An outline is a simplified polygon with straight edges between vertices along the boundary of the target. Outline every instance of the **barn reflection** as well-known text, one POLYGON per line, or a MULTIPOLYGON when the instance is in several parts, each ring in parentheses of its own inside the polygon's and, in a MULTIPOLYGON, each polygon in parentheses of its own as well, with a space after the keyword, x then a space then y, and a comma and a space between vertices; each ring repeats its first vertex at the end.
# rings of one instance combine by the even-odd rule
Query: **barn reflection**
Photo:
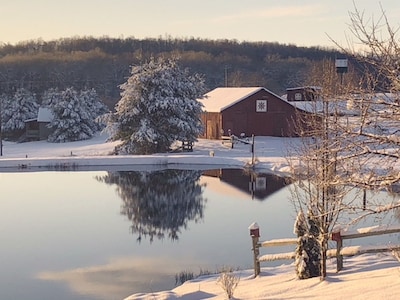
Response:
POLYGON ((226 183, 250 195, 253 199, 260 200, 264 200, 271 195, 284 187, 288 184, 288 180, 282 177, 273 174, 261 173, 255 172, 250 170, 236 169, 220 169, 216 170, 212 170, 204 171, 202 175, 219 178, 222 182, 226 183))

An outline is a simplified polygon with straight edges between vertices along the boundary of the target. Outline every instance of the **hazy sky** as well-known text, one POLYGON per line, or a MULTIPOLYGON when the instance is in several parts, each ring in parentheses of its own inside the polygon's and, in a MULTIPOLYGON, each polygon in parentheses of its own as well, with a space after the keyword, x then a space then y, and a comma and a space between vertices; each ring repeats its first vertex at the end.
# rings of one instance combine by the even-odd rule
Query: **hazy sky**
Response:
MULTIPOLYGON (((40 38, 48 40, 75 36, 156 38, 169 36, 180 38, 235 39, 239 41, 263 41, 295 44, 301 46, 333 46, 327 35, 331 36, 336 41, 344 44, 349 22, 349 12, 354 10, 353 0, 239 0, 80 0, 0 0, 0 42, 14 44, 18 42, 40 38)), ((387 14, 393 26, 399 26, 400 8, 399 0, 355 0, 357 8, 365 11, 366 16, 380 16, 380 3, 387 14)))

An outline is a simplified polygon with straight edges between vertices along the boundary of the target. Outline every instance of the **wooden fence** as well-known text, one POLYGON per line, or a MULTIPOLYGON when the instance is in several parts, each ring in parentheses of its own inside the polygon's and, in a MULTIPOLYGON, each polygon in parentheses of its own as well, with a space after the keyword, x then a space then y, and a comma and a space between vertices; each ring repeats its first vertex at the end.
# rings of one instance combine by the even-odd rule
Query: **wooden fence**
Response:
MULTIPOLYGON (((386 234, 399 233, 400 231, 400 226, 377 226, 375 227, 361 228, 351 232, 335 232, 331 234, 330 239, 336 243, 336 249, 329 249, 327 252, 327 257, 331 258, 335 257, 337 262, 337 273, 343 268, 343 256, 352 256, 367 253, 373 253, 386 252, 396 250, 400 250, 400 245, 385 245, 363 246, 355 246, 343 247, 343 240, 361 238, 386 234)), ((283 260, 290 260, 295 259, 295 251, 283 253, 269 254, 260 255, 260 248, 266 247, 285 246, 296 245, 298 241, 298 238, 294 238, 276 239, 259 242, 259 231, 252 229, 249 231, 252 238, 253 249, 254 267, 255 276, 260 275, 260 262, 283 260)))

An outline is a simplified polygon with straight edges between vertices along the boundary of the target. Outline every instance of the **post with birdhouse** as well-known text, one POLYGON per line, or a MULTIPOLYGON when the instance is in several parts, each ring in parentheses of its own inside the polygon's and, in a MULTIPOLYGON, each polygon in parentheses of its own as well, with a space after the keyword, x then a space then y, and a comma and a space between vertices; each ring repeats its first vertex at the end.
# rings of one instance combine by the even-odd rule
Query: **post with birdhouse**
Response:
POLYGON ((260 263, 258 259, 259 253, 259 246, 260 248, 259 241, 260 234, 259 231, 259 227, 257 223, 255 222, 253 222, 248 228, 250 231, 250 235, 252 238, 252 247, 253 253, 254 267, 254 271, 255 277, 259 275, 260 273, 260 263))

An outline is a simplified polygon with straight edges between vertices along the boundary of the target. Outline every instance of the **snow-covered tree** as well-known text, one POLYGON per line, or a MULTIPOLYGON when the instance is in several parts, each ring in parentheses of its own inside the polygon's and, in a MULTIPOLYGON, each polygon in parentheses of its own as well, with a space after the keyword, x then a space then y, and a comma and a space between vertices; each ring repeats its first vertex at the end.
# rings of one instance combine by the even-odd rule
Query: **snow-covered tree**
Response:
POLYGON ((60 97, 60 91, 56 88, 50 88, 44 92, 42 96, 42 100, 41 105, 45 107, 49 107, 50 108, 57 103, 60 97))
POLYGON ((0 156, 4 155, 3 154, 3 108, 5 104, 7 97, 5 94, 1 94, 0 97, 0 156))
POLYGON ((3 123, 5 119, 5 110, 6 104, 9 100, 8 101, 8 96, 5 94, 1 94, 0 97, 0 121, 1 121, 0 125, 2 129, 4 127, 4 123, 3 123))
POLYGON ((51 99, 51 103, 50 107, 53 111, 54 117, 49 126, 55 130, 48 136, 48 141, 53 142, 62 142, 75 141, 89 139, 99 130, 99 126, 96 122, 95 115, 101 111, 99 108, 101 105, 97 106, 96 102, 96 98, 92 97, 95 92, 88 92, 78 93, 74 88, 69 88, 59 93, 58 97, 52 92, 51 99))
POLYGON ((85 107, 85 108, 90 114, 92 119, 95 121, 93 125, 98 129, 96 131, 103 129, 105 125, 101 122, 99 121, 98 117, 103 115, 109 112, 109 110, 106 105, 102 102, 97 93, 95 89, 85 89, 80 92, 80 98, 83 103, 82 103, 85 107))
MULTIPOLYGON (((308 113, 301 116, 302 120, 297 123, 297 130, 301 142, 291 148, 288 160, 291 167, 291 176, 294 182, 291 186, 294 201, 297 211, 307 212, 307 218, 317 221, 318 231, 318 239, 320 246, 320 271, 321 279, 325 279, 328 244, 328 240, 341 212, 345 210, 349 203, 345 203, 344 198, 351 190, 351 186, 346 186, 346 179, 348 175, 346 167, 347 160, 342 157, 352 149, 346 142, 344 138, 340 118, 342 114, 342 102, 338 100, 338 86, 341 80, 335 70, 333 63, 326 61, 323 65, 319 66, 323 74, 315 73, 315 78, 309 78, 312 84, 320 87, 316 100, 304 107, 308 113)), ((314 243, 307 236, 307 243, 314 243)))
MULTIPOLYGON (((382 6, 381 13, 377 18, 365 16, 365 12, 355 7, 353 12, 350 12, 350 23, 349 28, 351 37, 347 46, 336 45, 349 57, 356 62, 363 76, 356 91, 356 97, 346 95, 358 112, 357 116, 350 118, 348 123, 352 125, 348 127, 345 133, 353 145, 352 156, 358 159, 358 172, 352 172, 349 181, 362 187, 376 189, 389 188, 394 184, 400 184, 400 175, 398 163, 400 156, 400 46, 399 26, 392 26, 382 6)), ((354 164, 350 167, 354 168, 354 164)))
POLYGON ((292 170, 294 197, 298 210, 308 211, 319 230, 319 240, 321 248, 321 278, 326 277, 326 266, 328 243, 331 234, 338 221, 345 222, 341 217, 347 212, 352 212, 352 219, 341 225, 353 224, 370 214, 378 214, 400 206, 399 202, 395 201, 389 203, 383 199, 367 203, 360 201, 360 189, 384 189, 400 183, 400 167, 398 163, 400 156, 400 95, 400 69, 399 65, 400 49, 397 29, 391 28, 384 13, 376 22, 372 19, 366 19, 363 13, 357 10, 351 14, 351 29, 359 43, 364 46, 363 51, 359 51, 359 47, 353 52, 347 49, 342 49, 354 63, 353 67, 362 68, 361 76, 357 81, 345 74, 342 78, 336 73, 333 61, 320 67, 320 73, 314 72, 313 81, 306 84, 321 87, 320 101, 315 101, 310 110, 314 117, 308 119, 308 129, 300 128, 299 132, 303 143, 298 148, 296 153, 291 153, 289 160, 292 170), (383 89, 389 93, 377 93, 383 89))
POLYGON ((296 273, 299 279, 305 279, 315 277, 321 276, 321 248, 318 240, 320 236, 319 232, 319 228, 316 223, 315 219, 311 218, 311 214, 308 214, 308 225, 303 212, 299 211, 295 224, 294 231, 298 238, 298 242, 295 253, 296 253, 295 263, 296 267, 296 273))
POLYGON ((26 89, 20 87, 15 93, 13 97, 4 97, 3 99, 4 103, 2 103, 2 121, 3 123, 2 128, 4 132, 8 132, 13 133, 13 132, 20 133, 25 127, 25 121, 33 118, 37 117, 38 109, 38 105, 37 100, 35 95, 26 89))
POLYGON ((195 141, 202 130, 200 117, 202 106, 198 99, 204 95, 204 80, 198 74, 190 75, 187 69, 183 70, 178 66, 177 60, 153 59, 146 64, 132 67, 130 78, 121 87, 121 98, 116 107, 116 111, 107 127, 115 129, 112 139, 119 139, 123 141, 118 151, 128 153, 151 153, 167 151, 173 142, 177 140, 195 141))

